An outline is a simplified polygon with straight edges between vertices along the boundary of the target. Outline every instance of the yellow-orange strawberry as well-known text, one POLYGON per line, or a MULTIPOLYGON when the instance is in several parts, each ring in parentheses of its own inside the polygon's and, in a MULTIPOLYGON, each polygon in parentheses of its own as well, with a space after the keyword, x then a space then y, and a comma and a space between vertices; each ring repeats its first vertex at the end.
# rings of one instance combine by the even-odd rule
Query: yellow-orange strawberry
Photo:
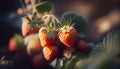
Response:
POLYGON ((40 29, 39 32, 39 36, 41 44, 44 48, 46 46, 50 46, 55 42, 56 34, 56 26, 55 21, 57 23, 56 19, 54 15, 47 15, 43 17, 44 23, 40 29))
POLYGON ((51 61, 57 56, 58 52, 58 48, 56 46, 52 45, 53 46, 47 46, 43 48, 43 52, 44 56, 47 61, 51 61))
POLYGON ((39 31, 41 23, 43 23, 41 19, 37 18, 35 14, 33 15, 29 15, 31 16, 25 17, 23 18, 22 29, 22 35, 25 36, 35 33, 37 33, 39 31))
POLYGON ((48 30, 44 27, 41 27, 39 33, 40 42, 42 46, 43 47, 52 45, 54 43, 56 34, 53 32, 46 31, 48 30))
POLYGON ((76 29, 72 26, 74 26, 74 23, 73 25, 71 19, 66 20, 63 18, 60 24, 60 30, 58 34, 58 37, 59 39, 65 46, 70 47, 74 46, 75 40, 76 42, 77 33, 76 29))
POLYGON ((34 34, 28 43, 27 47, 27 51, 28 55, 33 56, 40 53, 41 51, 42 53, 42 47, 40 43, 40 41, 38 35, 39 34, 34 34))

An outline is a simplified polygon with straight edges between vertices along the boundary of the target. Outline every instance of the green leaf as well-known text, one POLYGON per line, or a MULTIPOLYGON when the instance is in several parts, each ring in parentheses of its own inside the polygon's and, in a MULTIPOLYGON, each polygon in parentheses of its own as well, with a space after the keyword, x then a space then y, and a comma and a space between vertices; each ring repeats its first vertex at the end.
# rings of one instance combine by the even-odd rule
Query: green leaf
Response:
POLYGON ((50 12, 52 9, 52 4, 49 2, 42 2, 40 3, 35 6, 35 8, 37 12, 37 13, 41 13, 44 14, 46 12, 50 12))
MULTIPOLYGON (((114 31, 110 33, 105 37, 104 37, 103 41, 97 44, 92 50, 88 59, 86 60, 80 65, 80 69, 99 69, 100 66, 103 66, 101 65, 106 63, 111 59, 112 59, 117 56, 120 52, 120 31, 114 31)), ((110 69, 108 68, 107 68, 105 69, 110 69)))
POLYGON ((120 31, 116 31, 109 33, 103 40, 102 42, 97 44, 96 47, 95 46, 91 52, 90 56, 96 57, 97 59, 97 55, 99 58, 99 55, 102 56, 102 54, 105 54, 109 56, 114 56, 118 54, 119 54, 120 50, 120 31))
POLYGON ((62 68, 61 64, 59 60, 57 60, 56 67, 56 69, 62 69, 62 68))
POLYGON ((74 56, 70 59, 70 60, 66 62, 64 68, 62 69, 73 69, 73 68, 75 64, 78 59, 74 56))

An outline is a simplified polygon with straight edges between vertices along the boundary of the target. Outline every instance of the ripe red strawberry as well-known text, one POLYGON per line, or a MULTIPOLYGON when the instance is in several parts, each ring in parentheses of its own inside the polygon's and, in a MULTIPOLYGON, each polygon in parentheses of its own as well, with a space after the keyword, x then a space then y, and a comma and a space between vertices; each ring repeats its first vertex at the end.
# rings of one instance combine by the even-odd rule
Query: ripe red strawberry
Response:
POLYGON ((33 66, 36 68, 42 68, 46 66, 47 66, 47 62, 44 57, 45 56, 39 54, 33 57, 33 66))
POLYGON ((71 20, 70 19, 66 20, 64 19, 60 22, 63 23, 59 25, 61 25, 59 33, 58 32, 58 37, 61 42, 68 47, 70 47, 74 46, 75 40, 76 42, 77 32, 76 30, 73 26, 73 24, 71 24, 71 20))
POLYGON ((59 22, 55 16, 53 15, 46 15, 42 17, 42 18, 44 22, 44 23, 40 29, 39 32, 39 36, 41 44, 44 48, 46 46, 50 46, 55 42, 56 36, 56 23, 58 23, 59 22))
POLYGON ((84 40, 79 40, 76 45, 77 49, 82 52, 87 53, 90 49, 90 48, 84 40))
POLYGON ((47 46, 43 48, 43 52, 44 56, 47 61, 51 61, 57 56, 58 52, 58 48, 57 47, 53 45, 54 46, 47 46))
POLYGON ((31 56, 33 56, 41 52, 42 51, 42 47, 39 40, 38 34, 37 34, 33 36, 28 43, 27 48, 27 53, 31 56))
POLYGON ((39 32, 40 44, 41 42, 42 47, 49 46, 53 44, 55 40, 55 36, 56 36, 54 32, 53 31, 49 32, 51 31, 47 31, 49 30, 44 27, 42 27, 39 32))
POLYGON ((21 48, 25 46, 23 44, 23 40, 22 36, 16 34, 15 36, 14 34, 14 38, 13 36, 9 41, 9 50, 12 52, 17 51, 21 48))
POLYGON ((29 16, 22 19, 24 19, 22 25, 22 35, 25 36, 35 33, 37 33, 38 32, 40 28, 40 24, 42 23, 42 20, 37 18, 35 15, 33 16, 29 16))
POLYGON ((39 31, 39 27, 37 28, 30 28, 29 24, 27 23, 29 22, 23 22, 22 27, 22 35, 25 36, 35 33, 39 31))
POLYGON ((12 51, 17 51, 18 49, 16 42, 17 41, 13 38, 11 38, 9 42, 9 50, 12 51))

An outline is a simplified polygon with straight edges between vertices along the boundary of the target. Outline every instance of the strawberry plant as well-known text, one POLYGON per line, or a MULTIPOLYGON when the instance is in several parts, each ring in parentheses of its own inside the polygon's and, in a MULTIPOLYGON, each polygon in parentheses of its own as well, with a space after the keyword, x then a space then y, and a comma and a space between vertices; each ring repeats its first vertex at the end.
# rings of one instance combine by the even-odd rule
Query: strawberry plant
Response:
MULTIPOLYGON (((22 36, 15 36, 15 38, 10 39, 9 47, 10 51, 17 52, 18 50, 22 51, 24 51, 20 49, 23 49, 22 47, 26 48, 24 49, 27 53, 32 60, 31 60, 33 67, 34 68, 38 68, 38 69, 42 68, 46 68, 46 66, 52 66, 53 69, 99 69, 100 66, 105 66, 101 64, 104 62, 106 62, 112 59, 118 55, 120 54, 120 31, 115 31, 109 34, 104 38, 102 42, 101 42, 96 45, 92 42, 94 44, 90 45, 90 42, 87 37, 84 33, 87 27, 87 23, 85 19, 81 16, 75 13, 71 12, 66 12, 59 18, 55 16, 53 7, 51 3, 49 2, 40 2, 36 3, 35 1, 37 0, 31 0, 33 8, 32 11, 33 11, 31 15, 31 13, 27 13, 29 14, 21 19, 23 19, 22 27, 22 36)), ((0 61, 0 65, 1 63, 3 61, 0 61)))
POLYGON ((12 61, 6 60, 5 61, 5 56, 4 56, 0 58, 0 69, 14 69, 14 67, 12 63, 12 61))

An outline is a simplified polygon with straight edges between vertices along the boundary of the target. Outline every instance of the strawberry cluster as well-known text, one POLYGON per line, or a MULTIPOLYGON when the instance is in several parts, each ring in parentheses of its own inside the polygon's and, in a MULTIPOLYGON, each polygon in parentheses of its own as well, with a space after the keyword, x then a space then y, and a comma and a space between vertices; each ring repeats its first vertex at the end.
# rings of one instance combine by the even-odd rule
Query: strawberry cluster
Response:
POLYGON ((33 58, 33 65, 36 67, 43 67, 49 62, 50 62, 56 58, 66 57, 64 58, 69 59, 71 59, 72 55, 77 52, 89 53, 90 48, 86 42, 86 41, 77 38, 81 38, 82 37, 78 36, 80 32, 79 33, 79 29, 82 29, 74 26, 79 26, 78 22, 79 23, 80 23, 79 18, 76 17, 80 17, 79 15, 75 14, 74 16, 75 18, 70 17, 72 16, 67 16, 71 14, 67 14, 59 19, 54 15, 52 6, 51 5, 49 2, 42 2, 38 4, 37 3, 35 7, 36 11, 32 14, 29 14, 25 17, 21 18, 23 19, 22 28, 22 36, 18 36, 14 38, 11 39, 9 43, 9 47, 10 51, 16 51, 25 48, 25 49, 27 52, 27 54, 33 58), (73 21, 75 20, 79 20, 77 22, 73 21))

